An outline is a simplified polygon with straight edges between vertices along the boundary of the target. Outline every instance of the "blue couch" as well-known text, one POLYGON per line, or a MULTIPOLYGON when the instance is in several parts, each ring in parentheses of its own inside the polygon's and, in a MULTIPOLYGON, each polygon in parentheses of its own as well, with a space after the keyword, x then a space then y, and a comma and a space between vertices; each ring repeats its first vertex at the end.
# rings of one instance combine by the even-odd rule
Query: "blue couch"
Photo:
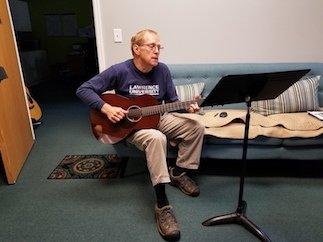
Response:
MULTIPOLYGON (((311 69, 311 74, 323 74, 323 63, 270 63, 258 64, 249 63, 247 64, 179 64, 169 65, 175 85, 189 84, 195 82, 205 82, 205 88, 202 95, 206 97, 221 78, 223 76, 231 74, 238 74, 255 73, 283 71, 301 69, 311 69)), ((309 160, 319 160, 323 158, 323 135, 315 138, 288 138, 284 139, 278 138, 272 138, 261 136, 249 140, 247 159, 286 159, 309 160)), ((234 139, 225 139, 208 136, 206 135, 202 152, 202 158, 215 159, 241 159, 242 153, 242 140, 234 139)), ((133 146, 125 142, 120 142, 114 145, 116 151, 119 156, 125 160, 129 157, 144 157, 144 153, 133 146)), ((323 107, 323 78, 320 78, 319 99, 320 107, 323 107)), ((236 108, 245 109, 245 104, 243 103, 223 105, 224 108, 236 108)), ((170 149, 168 155, 170 157, 176 157, 176 150, 170 149)))

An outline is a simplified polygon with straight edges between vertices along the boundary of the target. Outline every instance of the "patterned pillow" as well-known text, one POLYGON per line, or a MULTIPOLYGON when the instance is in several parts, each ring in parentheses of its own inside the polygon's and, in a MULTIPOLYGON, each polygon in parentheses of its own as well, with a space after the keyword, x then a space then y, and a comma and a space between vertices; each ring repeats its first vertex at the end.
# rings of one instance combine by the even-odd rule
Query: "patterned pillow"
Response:
POLYGON ((319 110, 318 93, 318 89, 320 76, 310 76, 303 78, 290 87, 275 99, 259 101, 252 102, 251 107, 252 110, 263 115, 267 115, 281 113, 286 113, 299 112, 313 110, 319 110))
POLYGON ((206 83, 200 82, 198 83, 194 83, 190 84, 180 85, 175 86, 176 92, 180 101, 189 101, 193 100, 195 96, 201 95, 201 94, 203 91, 205 84, 206 83))

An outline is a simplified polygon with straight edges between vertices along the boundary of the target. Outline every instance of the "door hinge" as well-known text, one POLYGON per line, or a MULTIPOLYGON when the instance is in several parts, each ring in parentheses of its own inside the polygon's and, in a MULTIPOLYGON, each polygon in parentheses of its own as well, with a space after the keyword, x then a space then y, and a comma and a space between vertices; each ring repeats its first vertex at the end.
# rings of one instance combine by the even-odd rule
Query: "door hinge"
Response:
POLYGON ((6 73, 4 68, 1 66, 0 67, 0 82, 4 79, 6 79, 8 77, 6 73))

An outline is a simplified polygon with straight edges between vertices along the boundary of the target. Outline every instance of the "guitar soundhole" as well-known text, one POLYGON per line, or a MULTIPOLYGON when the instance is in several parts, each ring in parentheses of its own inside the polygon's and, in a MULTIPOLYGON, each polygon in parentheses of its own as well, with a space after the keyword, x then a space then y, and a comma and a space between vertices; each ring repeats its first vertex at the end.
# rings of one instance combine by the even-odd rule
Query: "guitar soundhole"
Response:
POLYGON ((127 119, 131 122, 139 122, 141 120, 142 116, 141 108, 140 107, 136 105, 133 105, 128 108, 128 114, 126 115, 127 119))

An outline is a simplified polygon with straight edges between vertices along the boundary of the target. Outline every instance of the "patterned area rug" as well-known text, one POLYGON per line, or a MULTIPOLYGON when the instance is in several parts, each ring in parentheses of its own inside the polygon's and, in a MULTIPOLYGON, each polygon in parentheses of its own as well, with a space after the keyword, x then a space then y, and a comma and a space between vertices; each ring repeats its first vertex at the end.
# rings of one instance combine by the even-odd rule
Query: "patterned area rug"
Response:
POLYGON ((67 155, 59 164, 49 176, 48 179, 105 179, 118 178, 120 170, 121 165, 121 160, 114 154, 110 154, 108 155, 67 155))

